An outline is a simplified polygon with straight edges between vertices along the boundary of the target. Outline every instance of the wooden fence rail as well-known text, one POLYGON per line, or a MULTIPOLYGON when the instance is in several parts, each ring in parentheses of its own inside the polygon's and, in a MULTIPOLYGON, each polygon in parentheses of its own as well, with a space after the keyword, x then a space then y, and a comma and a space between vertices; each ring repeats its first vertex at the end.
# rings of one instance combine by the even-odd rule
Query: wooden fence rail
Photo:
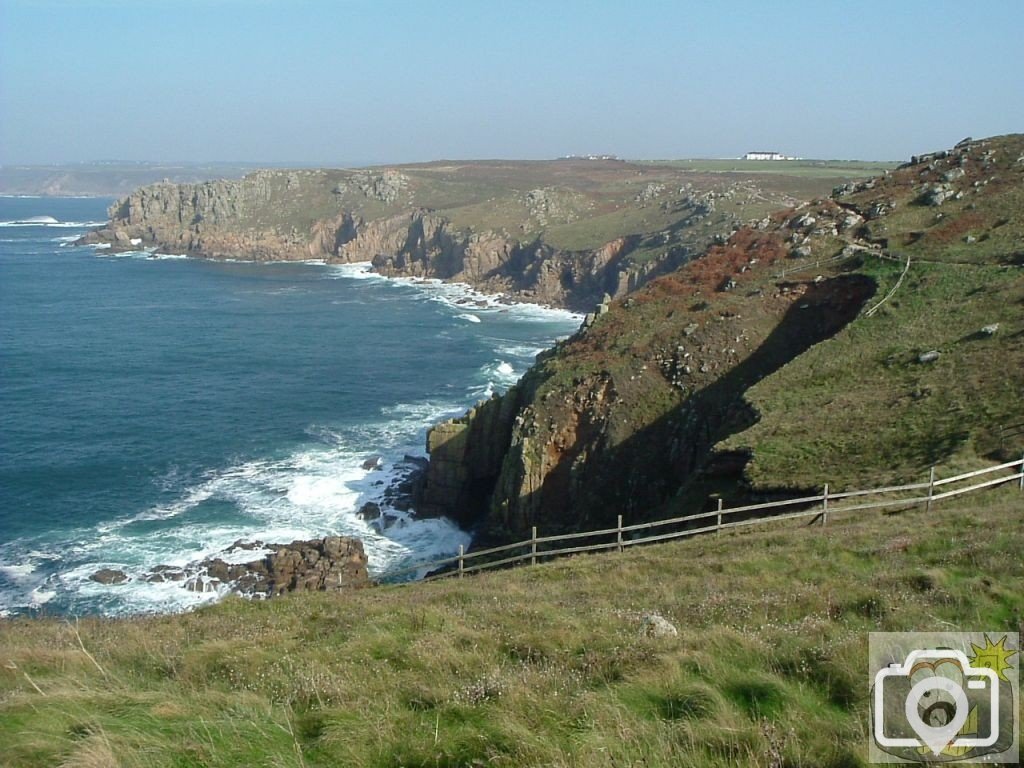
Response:
POLYGON ((580 553, 613 550, 622 551, 626 547, 663 541, 769 522, 807 518, 824 526, 833 515, 900 506, 925 505, 927 510, 937 501, 979 491, 1017 480, 1020 491, 1024 493, 1024 454, 1021 459, 937 480, 935 466, 930 469, 928 481, 880 488, 830 493, 829 484, 824 484, 822 494, 727 508, 720 497, 717 501, 717 509, 668 519, 625 525, 619 514, 616 527, 539 537, 535 526, 530 539, 467 553, 461 544, 457 555, 414 565, 382 574, 385 580, 413 573, 436 571, 425 580, 458 576, 527 561, 534 565, 541 559, 580 553), (613 536, 612 541, 548 549, 542 549, 543 545, 613 536), (1004 474, 962 487, 936 493, 936 488, 996 473, 1004 474), (642 536, 633 534, 669 526, 685 526, 694 522, 708 520, 712 523, 642 536), (510 552, 502 558, 466 565, 472 560, 510 552), (869 496, 884 497, 875 500, 840 503, 869 496), (768 514, 754 514, 765 510, 773 510, 768 514), (728 519, 742 514, 743 519, 728 519), (792 511, 786 511, 785 507, 797 507, 792 511), (1016 469, 1011 475, 1004 472, 1016 469))

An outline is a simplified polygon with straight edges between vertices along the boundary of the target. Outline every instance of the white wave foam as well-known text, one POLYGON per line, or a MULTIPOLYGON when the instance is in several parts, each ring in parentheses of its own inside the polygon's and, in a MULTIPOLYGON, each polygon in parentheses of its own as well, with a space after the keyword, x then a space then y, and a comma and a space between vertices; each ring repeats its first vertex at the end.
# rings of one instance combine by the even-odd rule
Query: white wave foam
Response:
MULTIPOLYGON (((383 281, 397 285, 411 286, 421 290, 427 298, 447 305, 463 313, 468 307, 479 313, 503 312, 511 314, 518 320, 549 322, 582 322, 583 316, 565 309, 533 304, 510 301, 504 295, 482 293, 468 284, 416 277, 387 277, 374 272, 371 262, 359 262, 347 264, 331 264, 328 277, 334 279, 342 278, 383 281)), ((460 318, 467 319, 467 315, 459 314, 460 318)))
POLYGON ((331 535, 351 535, 363 541, 371 573, 378 575, 396 567, 455 553, 459 544, 468 545, 468 536, 447 520, 420 520, 390 508, 382 494, 404 472, 400 465, 406 454, 422 452, 423 431, 440 416, 460 412, 459 405, 427 402, 399 405, 385 410, 385 422, 349 430, 310 426, 309 435, 330 436, 330 443, 313 445, 278 460, 251 461, 229 467, 181 490, 178 499, 80 533, 65 549, 71 564, 54 580, 38 587, 43 592, 69 595, 69 599, 83 600, 104 613, 184 610, 217 598, 222 592, 191 592, 180 582, 148 583, 144 577, 156 565, 186 566, 214 556, 243 563, 261 557, 261 551, 226 552, 237 540, 282 543, 331 535), (379 504, 394 524, 382 531, 355 514, 367 500, 379 504), (125 571, 130 581, 114 586, 98 584, 89 577, 102 566, 125 571), (381 470, 363 469, 367 453, 377 451, 382 457, 381 470))
POLYGON ((330 270, 326 276, 330 279, 336 279, 340 278, 349 279, 375 280, 386 281, 385 277, 372 271, 372 262, 354 262, 346 264, 334 264, 330 265, 330 270))
POLYGON ((38 565, 31 563, 22 563, 15 565, 0 565, 0 573, 2 573, 10 579, 18 581, 22 580, 33 573, 36 569, 38 565))
MULTIPOLYGON (((44 221, 18 220, 0 222, 0 227, 34 227, 57 228, 88 228, 106 225, 107 221, 95 221, 79 222, 75 221, 65 222, 61 222, 54 219, 44 221)), ((49 219, 53 217, 47 217, 49 219)))
POLYGON ((538 354, 544 351, 544 347, 539 347, 531 345, 515 344, 504 344, 497 347, 497 351, 501 354, 522 358, 532 362, 538 354))
POLYGON ((465 314, 457 314, 455 317, 474 323, 480 323, 482 322, 480 318, 474 315, 463 313, 465 314))
POLYGON ((30 605, 37 608, 52 600, 57 594, 56 590, 47 590, 42 587, 37 587, 30 592, 30 605))

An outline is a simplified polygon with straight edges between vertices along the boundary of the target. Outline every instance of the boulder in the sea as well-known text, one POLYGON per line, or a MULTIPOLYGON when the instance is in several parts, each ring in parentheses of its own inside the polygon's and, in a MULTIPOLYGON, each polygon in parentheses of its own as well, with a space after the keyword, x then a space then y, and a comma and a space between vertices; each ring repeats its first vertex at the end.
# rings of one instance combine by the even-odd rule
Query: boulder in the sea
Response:
POLYGON ((376 520, 381 516, 381 508, 376 502, 367 502, 358 510, 357 515, 364 520, 368 522, 376 520))
POLYGON ((220 558, 211 558, 199 564, 199 573, 185 582, 189 589, 202 592, 214 590, 221 584, 229 584, 232 591, 268 597, 294 591, 334 591, 368 585, 367 560, 361 540, 348 537, 329 536, 319 540, 297 541, 285 545, 257 543, 260 549, 271 550, 263 558, 244 563, 229 563, 220 558))
POLYGON ((382 460, 380 456, 372 456, 363 461, 361 466, 363 470, 370 471, 380 469, 382 465, 382 460))
POLYGON ((89 578, 94 581, 106 585, 114 585, 123 583, 128 580, 127 574, 120 570, 116 569, 103 568, 93 573, 89 578))

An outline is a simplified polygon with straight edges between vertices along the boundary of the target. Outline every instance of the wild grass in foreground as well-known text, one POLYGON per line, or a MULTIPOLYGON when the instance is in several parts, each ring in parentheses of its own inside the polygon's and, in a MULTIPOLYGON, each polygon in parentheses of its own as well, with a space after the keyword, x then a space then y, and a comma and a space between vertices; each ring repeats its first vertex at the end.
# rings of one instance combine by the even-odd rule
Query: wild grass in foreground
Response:
POLYGON ((867 764, 867 633, 876 630, 1021 630, 1024 601, 1024 498, 1014 486, 947 507, 833 519, 826 529, 782 523, 741 534, 706 537, 614 554, 590 556, 471 578, 334 595, 299 595, 258 603, 234 599, 191 614, 118 620, 21 620, 0 622, 0 762, 12 766, 526 766, 854 766, 867 764), (679 627, 679 637, 652 639, 641 634, 642 616, 657 611, 679 627))

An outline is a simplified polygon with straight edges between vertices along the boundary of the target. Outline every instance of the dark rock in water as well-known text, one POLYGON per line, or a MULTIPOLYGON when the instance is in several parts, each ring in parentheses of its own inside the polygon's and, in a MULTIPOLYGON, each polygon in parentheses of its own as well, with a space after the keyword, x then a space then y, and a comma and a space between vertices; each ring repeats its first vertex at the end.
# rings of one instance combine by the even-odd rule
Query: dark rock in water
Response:
POLYGON ((185 583, 185 588, 190 591, 202 593, 209 592, 215 592, 221 583, 220 580, 204 577, 200 575, 190 579, 185 583))
POLYGON ((203 573, 189 580, 185 586, 196 591, 210 591, 222 583, 230 583, 232 591, 268 597, 294 591, 334 591, 368 585, 367 560, 361 540, 347 537, 329 536, 320 540, 296 541, 286 545, 257 543, 260 548, 273 550, 261 559, 239 564, 228 563, 217 557, 200 563, 203 573))
POLYGON ((103 568, 90 575, 90 579, 96 582, 107 585, 114 585, 123 583, 128 580, 127 574, 120 570, 103 568))
POLYGON ((148 583, 161 583, 169 581, 177 582, 186 580, 187 575, 183 569, 175 566, 165 565, 158 565, 151 570, 144 578, 148 583))
POLYGON ((241 550, 248 551, 252 551, 263 548, 263 544, 257 541, 250 541, 248 542, 242 539, 238 539, 228 548, 227 552, 232 552, 241 550))
POLYGON ((397 523, 402 522, 404 523, 400 517, 393 514, 387 513, 383 515, 382 521, 384 530, 390 529, 392 527, 397 523))
POLYGON ((396 467, 400 473, 399 477, 383 492, 383 501, 389 506, 399 511, 407 512, 413 509, 422 491, 428 461, 424 458, 406 455, 396 467))
POLYGON ((364 520, 369 522, 370 521, 377 520, 381 515, 381 509, 379 505, 373 502, 367 502, 358 510, 357 515, 364 520))
POLYGON ((380 456, 374 456, 366 459, 361 465, 362 469, 368 471, 381 469, 382 460, 380 456))
POLYGON ((429 461, 426 457, 414 456, 407 454, 403 456, 402 464, 406 464, 411 465, 422 470, 426 470, 429 464, 429 461))

